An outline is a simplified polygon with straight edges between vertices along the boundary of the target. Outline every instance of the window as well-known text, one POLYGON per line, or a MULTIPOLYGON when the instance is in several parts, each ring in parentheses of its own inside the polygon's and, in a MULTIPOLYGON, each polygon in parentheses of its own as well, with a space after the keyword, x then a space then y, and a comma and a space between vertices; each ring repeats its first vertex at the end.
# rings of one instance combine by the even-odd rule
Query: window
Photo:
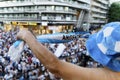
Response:
POLYGON ((61 11, 59 10, 64 10, 63 7, 64 6, 56 6, 55 10, 61 11))
POLYGON ((38 10, 45 10, 45 6, 38 6, 38 10))
POLYGON ((56 20, 61 20, 62 19, 62 15, 58 15, 58 13, 56 16, 56 20))
POLYGON ((52 6, 52 10, 55 10, 55 6, 52 6))
POLYGON ((65 11, 68 11, 70 9, 67 7, 65 7, 65 11))
POLYGON ((51 9, 52 11, 52 6, 46 6, 46 10, 50 11, 51 9))

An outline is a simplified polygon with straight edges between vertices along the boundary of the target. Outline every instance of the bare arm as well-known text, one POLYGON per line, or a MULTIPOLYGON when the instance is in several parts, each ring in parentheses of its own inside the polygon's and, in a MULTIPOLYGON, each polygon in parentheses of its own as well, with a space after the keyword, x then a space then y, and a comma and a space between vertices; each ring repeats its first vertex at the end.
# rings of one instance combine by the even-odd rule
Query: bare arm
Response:
POLYGON ((49 50, 36 40, 34 36, 28 31, 24 30, 23 30, 19 32, 17 36, 19 38, 23 40, 28 44, 30 48, 36 56, 44 65, 48 70, 55 74, 60 76, 65 80, 120 80, 120 78, 117 74, 116 72, 113 72, 107 69, 101 68, 85 68, 81 67, 65 62, 61 61, 54 55, 49 50))

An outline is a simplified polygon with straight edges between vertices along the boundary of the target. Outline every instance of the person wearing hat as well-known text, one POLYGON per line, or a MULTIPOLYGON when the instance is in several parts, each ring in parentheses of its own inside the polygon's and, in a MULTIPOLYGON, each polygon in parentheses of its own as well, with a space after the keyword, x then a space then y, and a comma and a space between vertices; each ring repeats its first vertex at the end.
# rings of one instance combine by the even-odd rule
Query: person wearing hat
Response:
POLYGON ((24 30, 20 31, 17 35, 17 38, 20 39, 24 40, 29 46, 30 48, 38 59, 39 59, 49 71, 58 76, 59 76, 65 80, 120 80, 120 22, 112 22, 107 24, 106 24, 101 30, 96 33, 92 34, 89 38, 86 43, 86 47, 89 54, 94 60, 102 64, 103 66, 103 68, 86 68, 78 66, 75 65, 70 63, 59 60, 56 56, 39 42, 36 40, 32 33, 26 30, 24 30))

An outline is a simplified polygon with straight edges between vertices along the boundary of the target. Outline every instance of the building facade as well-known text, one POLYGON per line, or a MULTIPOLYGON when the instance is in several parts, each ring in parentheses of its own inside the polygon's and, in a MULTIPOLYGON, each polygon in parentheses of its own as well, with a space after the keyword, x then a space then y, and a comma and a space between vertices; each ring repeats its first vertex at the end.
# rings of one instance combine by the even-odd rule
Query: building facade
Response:
POLYGON ((108 6, 107 7, 108 3, 109 0, 12 0, 8 1, 6 0, 2 0, 4 1, 0 2, 0 21, 7 24, 11 24, 12 21, 12 24, 17 24, 22 25, 22 24, 27 26, 28 25, 38 25, 47 26, 51 26, 50 30, 51 29, 53 29, 52 26, 60 27, 60 29, 62 29, 70 26, 74 26, 78 28, 78 29, 89 30, 89 27, 92 25, 98 25, 106 23, 106 17, 108 6))
POLYGON ((83 17, 79 15, 83 14, 81 15, 86 14, 88 14, 90 7, 90 1, 88 0, 14 0, 12 1, 6 1, 0 2, 0 21, 6 22, 7 23, 15 21, 18 22, 35 22, 39 24, 44 26, 45 24, 45 26, 54 25, 76 25, 78 26, 76 27, 81 27, 77 25, 80 25, 81 25, 83 21, 83 17))
POLYGON ((110 2, 109 0, 91 0, 91 6, 90 13, 91 17, 89 18, 90 20, 89 19, 91 26, 95 27, 99 27, 105 24, 106 22, 107 24, 107 15, 110 2))

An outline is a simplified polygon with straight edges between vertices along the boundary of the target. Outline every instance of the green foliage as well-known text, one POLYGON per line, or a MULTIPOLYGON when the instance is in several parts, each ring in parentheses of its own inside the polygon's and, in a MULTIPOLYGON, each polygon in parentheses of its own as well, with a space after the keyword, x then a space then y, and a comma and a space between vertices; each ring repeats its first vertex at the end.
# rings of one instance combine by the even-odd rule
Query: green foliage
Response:
POLYGON ((120 21, 120 2, 115 3, 111 4, 110 9, 109 7, 108 18, 108 22, 120 21))

